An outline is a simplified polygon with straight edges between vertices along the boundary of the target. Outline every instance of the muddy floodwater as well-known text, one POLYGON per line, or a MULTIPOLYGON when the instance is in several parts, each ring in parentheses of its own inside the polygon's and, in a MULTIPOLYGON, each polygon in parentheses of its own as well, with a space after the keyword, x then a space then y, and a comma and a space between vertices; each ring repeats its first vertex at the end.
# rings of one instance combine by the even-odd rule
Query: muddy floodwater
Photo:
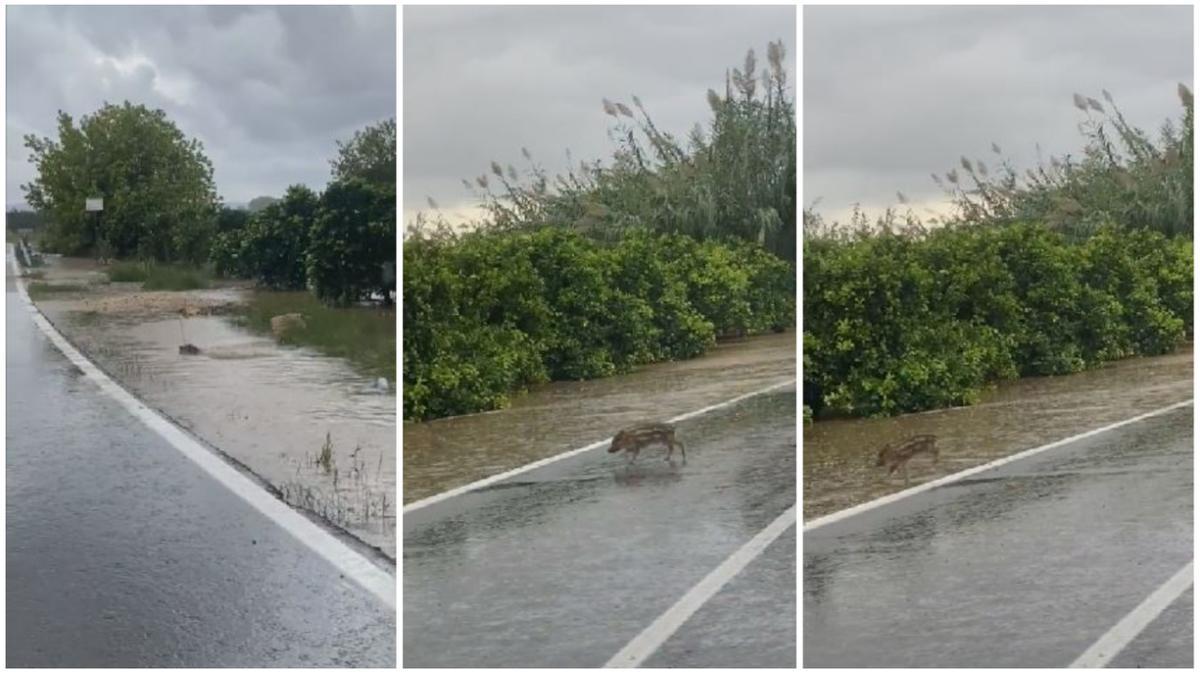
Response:
POLYGON ((878 419, 850 419, 818 421, 803 431, 803 519, 810 520, 905 488, 900 472, 888 479, 885 470, 874 466, 880 447, 917 434, 936 434, 941 459, 935 466, 927 456, 915 456, 910 463, 910 477, 914 485, 1185 400, 1193 397, 1193 350, 1190 344, 1170 355, 1117 361, 1093 370, 1065 376, 1027 378, 1003 383, 983 397, 978 405, 878 419))
POLYGON ((409 503, 541 459, 608 438, 623 426, 638 420, 664 420, 796 377, 796 340, 794 331, 723 342, 701 357, 686 361, 651 365, 628 375, 586 381, 549 383, 515 399, 509 409, 404 425, 404 503, 409 503))
POLYGON ((343 359, 326 357, 309 348, 280 347, 272 338, 240 328, 226 310, 253 290, 236 287, 180 292, 139 292, 137 284, 98 284, 103 277, 84 261, 50 259, 45 282, 93 284, 83 292, 55 292, 37 299, 37 305, 72 342, 115 379, 143 400, 280 490, 286 501, 324 516, 390 557, 395 559, 395 414, 397 402, 394 387, 380 388, 373 378, 358 373, 343 359), (199 355, 180 355, 179 345, 189 342, 201 348, 199 355), (200 315, 180 316, 180 307, 199 308, 200 315), (328 438, 328 462, 319 461, 328 438))

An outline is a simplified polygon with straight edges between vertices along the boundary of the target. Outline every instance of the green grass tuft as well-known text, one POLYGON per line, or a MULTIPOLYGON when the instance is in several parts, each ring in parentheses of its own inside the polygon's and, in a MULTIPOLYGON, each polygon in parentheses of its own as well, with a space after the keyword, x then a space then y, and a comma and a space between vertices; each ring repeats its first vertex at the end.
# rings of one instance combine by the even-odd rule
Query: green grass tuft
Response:
POLYGON ((159 264, 133 261, 114 263, 106 272, 111 282, 143 282, 143 290, 161 290, 178 291, 208 288, 210 276, 205 270, 187 266, 159 264))
POLYGON ((168 266, 154 265, 147 270, 147 276, 143 285, 144 290, 163 290, 178 291, 209 288, 209 277, 207 273, 200 269, 178 266, 168 266))
POLYGON ((28 294, 34 300, 61 293, 67 293, 82 292, 88 289, 87 285, 75 284, 55 284, 43 282, 32 282, 27 287, 28 294))
POLYGON ((112 282, 144 282, 147 277, 147 265, 137 262, 119 262, 112 265, 106 272, 112 282))

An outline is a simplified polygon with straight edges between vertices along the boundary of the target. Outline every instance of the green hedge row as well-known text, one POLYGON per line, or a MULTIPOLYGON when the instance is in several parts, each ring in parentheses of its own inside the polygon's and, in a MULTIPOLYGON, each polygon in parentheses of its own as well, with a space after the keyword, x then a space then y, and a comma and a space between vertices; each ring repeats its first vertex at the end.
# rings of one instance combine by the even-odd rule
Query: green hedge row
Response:
POLYGON ((546 228, 534 232, 473 234, 455 238, 416 238, 405 241, 403 276, 404 419, 421 420, 494 409, 505 405, 510 395, 538 382, 593 378, 624 372, 640 364, 693 357, 705 352, 717 336, 781 330, 793 324, 795 279, 791 265, 750 243, 699 242, 683 235, 659 235, 634 230, 612 245, 603 245, 566 229, 546 228))
POLYGON ((846 415, 886 415, 972 403, 988 382, 1020 376, 1065 374, 1125 356, 1162 354, 1171 351, 1192 333, 1192 240, 1181 238, 1170 239, 1153 232, 1105 227, 1084 242, 1071 242, 1046 226, 1024 223, 1004 226, 945 228, 921 237, 886 234, 851 240, 807 239, 804 245, 804 372, 806 405, 846 415))
POLYGON ((321 195, 302 185, 291 185, 282 199, 251 215, 243 227, 222 232, 214 238, 210 255, 218 274, 253 279, 265 287, 281 290, 310 290, 325 303, 345 307, 377 293, 386 299, 395 288, 394 258, 396 227, 394 186, 374 184, 355 178, 332 182, 321 195))

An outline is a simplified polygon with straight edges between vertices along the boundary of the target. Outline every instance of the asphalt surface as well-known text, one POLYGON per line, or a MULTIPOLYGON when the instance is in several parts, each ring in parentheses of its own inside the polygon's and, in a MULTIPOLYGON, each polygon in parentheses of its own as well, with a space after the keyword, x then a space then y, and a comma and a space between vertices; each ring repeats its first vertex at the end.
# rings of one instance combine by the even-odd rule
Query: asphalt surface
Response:
POLYGON ((395 666, 395 614, 312 551, 222 486, 104 395, 39 332, 9 279, 6 297, 6 373, 7 395, 6 464, 6 643, 8 667, 187 667, 395 666))
MULTIPOLYGON (((403 666, 408 667, 598 667, 604 664, 715 568, 795 503, 796 401, 793 386, 678 424, 678 437, 686 444, 688 464, 670 466, 656 446, 643 451, 634 468, 625 468, 625 459, 599 450, 587 452, 403 515, 403 666)), ((646 659, 645 667, 715 666, 788 667, 796 666, 796 530, 793 524, 646 659)))
MULTIPOLYGON (((1071 663, 1193 558, 1193 409, 1191 405, 1031 456, 804 533, 804 667, 1063 667, 1071 663)), ((1113 667, 1193 666, 1193 598, 1190 590, 1178 598, 1108 664, 1113 667)))

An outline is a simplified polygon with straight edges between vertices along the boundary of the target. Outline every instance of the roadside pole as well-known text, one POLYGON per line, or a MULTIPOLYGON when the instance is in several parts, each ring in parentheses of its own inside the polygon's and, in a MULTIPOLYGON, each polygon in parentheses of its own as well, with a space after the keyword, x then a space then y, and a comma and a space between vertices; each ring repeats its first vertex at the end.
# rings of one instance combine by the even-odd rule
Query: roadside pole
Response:
POLYGON ((85 199, 85 212, 94 213, 93 220, 93 244, 95 249, 95 253, 97 258, 101 257, 100 242, 100 220, 103 209, 103 197, 90 197, 85 199))

